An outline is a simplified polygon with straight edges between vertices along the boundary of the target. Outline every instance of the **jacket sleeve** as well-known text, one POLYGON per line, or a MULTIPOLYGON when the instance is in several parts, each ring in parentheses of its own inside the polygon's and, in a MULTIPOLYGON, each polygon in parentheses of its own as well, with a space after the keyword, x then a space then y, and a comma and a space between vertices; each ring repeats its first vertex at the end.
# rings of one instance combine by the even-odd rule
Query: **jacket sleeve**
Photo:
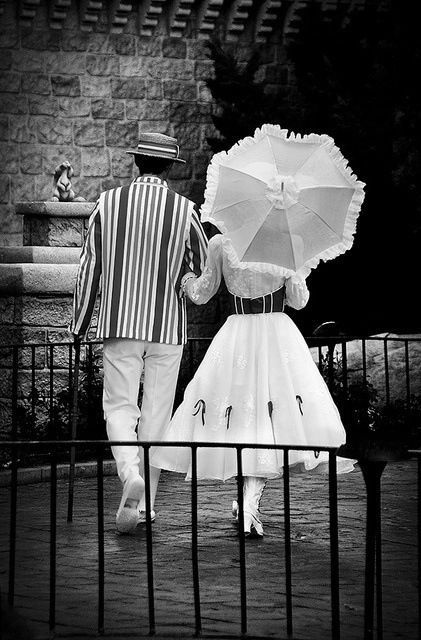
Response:
POLYGON ((208 246, 208 241, 197 213, 195 209, 193 209, 191 219, 190 229, 187 238, 184 259, 185 271, 193 273, 197 276, 200 276, 203 271, 206 262, 208 246))
POLYGON ((204 304, 209 301, 218 290, 221 283, 222 273, 222 258, 221 235, 215 235, 209 243, 209 251, 206 263, 201 276, 197 277, 193 272, 185 274, 182 283, 182 290, 192 302, 198 305, 204 304))
POLYGON ((73 313, 70 325, 69 330, 76 335, 82 336, 87 333, 91 321, 96 299, 100 284, 101 270, 102 247, 101 242, 101 225, 99 199, 90 217, 89 222, 87 235, 82 249, 73 300, 73 313))

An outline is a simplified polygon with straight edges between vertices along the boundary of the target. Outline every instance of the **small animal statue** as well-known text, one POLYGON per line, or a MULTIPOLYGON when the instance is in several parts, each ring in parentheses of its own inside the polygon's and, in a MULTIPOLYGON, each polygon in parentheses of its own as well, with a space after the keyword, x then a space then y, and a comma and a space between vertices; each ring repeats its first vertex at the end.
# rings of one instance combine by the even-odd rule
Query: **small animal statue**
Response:
POLYGON ((76 197, 72 187, 70 179, 74 173, 73 169, 69 161, 65 160, 58 165, 55 169, 54 176, 54 189, 52 201, 71 202, 78 202, 86 200, 82 197, 76 197))

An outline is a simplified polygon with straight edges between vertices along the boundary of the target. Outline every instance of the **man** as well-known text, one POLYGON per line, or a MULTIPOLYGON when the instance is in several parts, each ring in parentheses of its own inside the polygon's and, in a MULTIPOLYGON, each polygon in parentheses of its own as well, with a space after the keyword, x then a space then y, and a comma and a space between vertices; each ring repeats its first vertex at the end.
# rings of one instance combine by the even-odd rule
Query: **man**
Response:
MULTIPOLYGON (((70 331, 78 337, 85 335, 88 330, 94 308, 97 292, 101 288, 97 336, 103 339, 104 386, 103 404, 108 439, 125 441, 158 440, 170 420, 183 347, 186 341, 186 299, 179 295, 182 274, 191 271, 200 276, 206 258, 207 240, 192 202, 170 189, 164 178, 174 162, 186 162, 180 158, 176 139, 159 133, 143 133, 136 149, 128 150, 134 157, 140 175, 130 185, 109 190, 101 194, 91 215, 86 239, 82 250, 74 297, 73 314, 70 331), (142 372, 144 376, 141 412, 138 406, 139 385, 142 372)), ((145 516, 143 448, 125 445, 112 447, 119 477, 123 484, 122 498, 116 516, 116 528, 121 533, 131 533, 145 516)), ((161 469, 151 467, 150 478, 152 520, 155 516, 153 509, 161 469)))

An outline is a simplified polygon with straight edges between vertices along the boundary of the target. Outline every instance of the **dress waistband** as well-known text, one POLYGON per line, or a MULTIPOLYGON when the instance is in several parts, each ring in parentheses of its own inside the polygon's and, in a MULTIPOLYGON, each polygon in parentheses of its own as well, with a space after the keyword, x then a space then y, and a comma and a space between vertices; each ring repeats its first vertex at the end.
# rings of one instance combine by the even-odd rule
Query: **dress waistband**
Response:
POLYGON ((275 291, 264 296, 253 298, 245 298, 229 293, 229 297, 231 310, 231 314, 257 314, 264 313, 281 312, 284 310, 285 298, 285 286, 275 291))

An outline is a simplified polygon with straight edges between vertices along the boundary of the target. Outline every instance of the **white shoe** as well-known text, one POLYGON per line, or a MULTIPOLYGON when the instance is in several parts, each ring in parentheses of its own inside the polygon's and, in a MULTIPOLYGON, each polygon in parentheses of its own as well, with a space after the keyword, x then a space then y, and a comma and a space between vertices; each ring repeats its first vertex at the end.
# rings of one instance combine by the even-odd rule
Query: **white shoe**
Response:
POLYGON ((118 532, 124 534, 130 533, 134 531, 138 523, 138 505, 144 494, 144 480, 139 476, 135 476, 128 479, 124 484, 124 486, 121 501, 116 516, 116 527, 118 532), (128 504, 128 499, 132 502, 128 504))
MULTIPOLYGON (((138 511, 137 514, 138 517, 137 524, 142 524, 146 523, 146 511, 138 511)), ((156 514, 154 510, 151 510, 150 515, 151 522, 155 522, 156 514)))
POLYGON ((233 500, 232 505, 232 515, 234 519, 238 521, 238 516, 239 506, 237 500, 233 500))

